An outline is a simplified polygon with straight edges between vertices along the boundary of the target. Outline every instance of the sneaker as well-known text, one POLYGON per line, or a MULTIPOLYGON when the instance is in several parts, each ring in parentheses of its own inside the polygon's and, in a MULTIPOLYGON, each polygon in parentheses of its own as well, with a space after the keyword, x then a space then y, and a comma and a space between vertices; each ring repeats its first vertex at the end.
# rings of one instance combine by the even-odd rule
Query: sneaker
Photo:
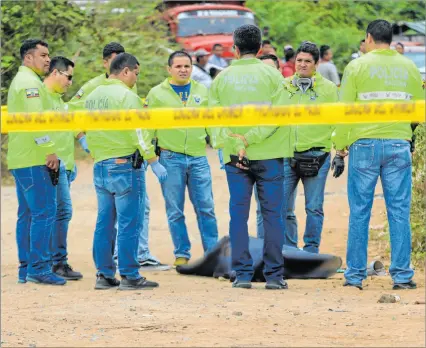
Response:
POLYGON ((119 287, 118 290, 150 290, 158 287, 160 285, 156 282, 148 281, 146 278, 142 277, 138 279, 128 279, 127 277, 123 276, 119 287))
POLYGON ((273 280, 267 281, 266 285, 265 286, 266 289, 273 290, 288 289, 288 285, 286 281, 283 279, 279 280, 273 280))
POLYGON ((174 267, 175 267, 188 264, 189 260, 189 259, 182 257, 177 257, 174 263, 174 267))
POLYGON ((411 281, 407 283, 394 283, 393 288, 391 289, 396 290, 415 289, 417 288, 417 284, 413 281, 411 281))
POLYGON ((252 285, 250 281, 238 280, 236 279, 232 284, 232 288, 250 289, 252 288, 252 285))
POLYGON ((33 282, 39 284, 60 285, 65 285, 67 281, 63 278, 53 273, 47 273, 49 274, 41 275, 27 275, 26 280, 30 282, 33 282))
POLYGON ((103 290, 110 289, 116 287, 117 287, 120 285, 120 281, 115 278, 106 278, 101 274, 97 276, 95 287, 96 290, 103 290))
POLYGON ((60 264, 53 265, 52 268, 52 272, 67 280, 78 280, 82 278, 83 278, 83 276, 80 272, 74 271, 70 265, 66 263, 65 264, 59 263, 60 264))
POLYGON ((139 261, 140 267, 142 270, 143 271, 163 271, 171 269, 171 266, 164 264, 156 260, 152 259, 145 259, 147 260, 139 261))
POLYGON ((359 290, 363 290, 362 284, 354 284, 348 282, 348 281, 344 281, 346 282, 342 285, 346 287, 348 286, 351 287, 355 287, 359 289, 359 290))

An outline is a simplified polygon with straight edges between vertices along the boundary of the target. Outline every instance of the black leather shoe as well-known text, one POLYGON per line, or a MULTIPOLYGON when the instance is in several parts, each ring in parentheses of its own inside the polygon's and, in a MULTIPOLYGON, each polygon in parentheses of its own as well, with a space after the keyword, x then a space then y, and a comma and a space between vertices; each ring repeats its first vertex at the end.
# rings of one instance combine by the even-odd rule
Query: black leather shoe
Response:
POLYGON ((147 289, 148 290, 153 289, 159 287, 158 283, 152 281, 148 281, 146 278, 142 277, 138 279, 128 279, 127 277, 123 276, 119 287, 118 290, 143 290, 147 289))
POLYGON ((411 289, 415 289, 417 288, 417 284, 413 281, 411 281, 407 283, 394 283, 393 288, 391 289, 396 290, 402 290, 411 289))
POLYGON ((359 289, 359 290, 363 290, 362 284, 353 284, 346 281, 343 285, 343 286, 347 287, 345 286, 355 287, 359 289))
POLYGON ((80 272, 74 271, 70 265, 66 263, 65 264, 59 263, 60 264, 53 265, 52 268, 52 272, 61 277, 67 280, 78 280, 83 278, 83 276, 80 272))
POLYGON ((117 287, 120 285, 120 281, 114 278, 107 278, 102 275, 98 275, 95 286, 96 291, 97 290, 103 290, 110 289, 116 287, 117 287))

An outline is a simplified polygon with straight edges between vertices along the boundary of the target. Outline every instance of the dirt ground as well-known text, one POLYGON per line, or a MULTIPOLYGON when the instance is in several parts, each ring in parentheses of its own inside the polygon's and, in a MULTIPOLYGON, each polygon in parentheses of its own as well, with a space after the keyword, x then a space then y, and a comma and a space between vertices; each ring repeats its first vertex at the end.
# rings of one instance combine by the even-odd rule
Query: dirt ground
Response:
MULTIPOLYGON (((340 273, 327 280, 289 280, 289 291, 266 291, 260 282, 250 291, 231 288, 230 282, 209 278, 182 276, 173 271, 145 273, 148 278, 160 282, 158 290, 133 292, 94 291, 95 269, 92 259, 92 240, 96 217, 97 202, 92 183, 92 164, 80 161, 78 178, 72 185, 74 212, 68 237, 70 261, 73 267, 84 274, 83 280, 58 287, 31 284, 17 284, 17 254, 15 240, 15 228, 17 204, 14 187, 2 187, 1 224, 1 345, 5 347, 28 346, 32 347, 51 346, 71 347, 102 346, 220 346, 224 347, 317 346, 393 346, 404 347, 425 346, 425 306, 415 304, 415 300, 425 300, 424 272, 418 269, 415 278, 419 286, 418 290, 398 292, 402 301, 392 304, 376 303, 382 294, 393 294, 390 277, 378 277, 367 279, 363 292, 352 288, 342 288, 343 277, 340 273)), ((330 176, 327 184, 325 200, 325 219, 321 251, 338 255, 345 259, 348 217, 348 206, 346 192, 346 174, 337 180, 330 176)), ((156 179, 150 169, 147 178, 149 195, 151 199, 150 247, 153 253, 165 263, 173 263, 172 244, 168 230, 163 199, 156 179)), ((209 159, 212 169, 214 192, 220 235, 227 235, 229 219, 228 204, 229 195, 224 172, 220 170, 215 153, 209 151, 209 159)), ((188 228, 193 245, 193 260, 203 255, 194 210, 187 203, 186 212, 188 228)), ((384 227, 384 203, 378 186, 371 223, 372 229, 379 231, 384 227)), ((299 187, 296 211, 299 221, 299 235, 303 234, 305 222, 303 189, 299 187)), ((370 241, 369 260, 385 255, 382 242, 370 241)), ((255 217, 253 204, 249 230, 255 235, 255 217)), ((389 267, 389 261, 384 257, 385 266, 389 267)))

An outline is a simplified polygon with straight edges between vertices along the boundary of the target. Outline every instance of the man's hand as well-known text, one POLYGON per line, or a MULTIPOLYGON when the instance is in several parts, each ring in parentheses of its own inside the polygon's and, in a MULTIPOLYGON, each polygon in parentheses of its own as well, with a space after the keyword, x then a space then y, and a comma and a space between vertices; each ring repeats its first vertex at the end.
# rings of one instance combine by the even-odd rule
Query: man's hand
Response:
POLYGON ((243 141, 245 147, 247 148, 249 145, 247 141, 243 135, 237 134, 229 134, 229 136, 233 137, 238 138, 243 141))
POLYGON ((344 158, 341 156, 337 154, 336 154, 332 162, 331 170, 333 171, 334 169, 333 176, 333 177, 338 178, 344 171, 345 165, 344 158))
POLYGON ((59 167, 59 160, 56 154, 51 154, 46 156, 46 166, 51 169, 57 171, 59 167))
POLYGON ((157 159, 156 159, 153 161, 148 160, 149 163, 153 172, 157 177, 158 178, 160 183, 162 183, 166 181, 168 174, 167 176, 167 172, 166 168, 162 165, 161 165, 157 159))
MULTIPOLYGON (((242 161, 243 157, 246 157, 246 151, 245 149, 241 149, 241 151, 240 149, 238 153, 239 159, 239 161, 242 161)), ((237 163, 236 166, 241 169, 244 170, 249 170, 249 168, 242 165, 243 164, 237 163)))
POLYGON ((349 154, 347 150, 345 149, 343 150, 338 150, 336 151, 336 155, 338 155, 343 158, 347 156, 349 154))

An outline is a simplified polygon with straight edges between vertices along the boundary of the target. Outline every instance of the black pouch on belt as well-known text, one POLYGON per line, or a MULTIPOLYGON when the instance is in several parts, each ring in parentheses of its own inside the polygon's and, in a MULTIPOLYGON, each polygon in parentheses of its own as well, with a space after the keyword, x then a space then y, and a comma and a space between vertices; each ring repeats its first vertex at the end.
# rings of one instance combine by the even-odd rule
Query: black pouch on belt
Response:
POLYGON ((322 166, 324 164, 325 160, 329 154, 329 152, 325 152, 324 154, 314 157, 311 155, 308 156, 306 153, 311 150, 301 152, 295 152, 293 158, 290 158, 290 167, 297 172, 298 177, 314 177, 318 175, 319 170, 322 166))
POLYGON ((132 156, 132 167, 135 169, 140 169, 144 161, 143 156, 142 157, 139 151, 140 150, 136 150, 136 151, 132 156))

